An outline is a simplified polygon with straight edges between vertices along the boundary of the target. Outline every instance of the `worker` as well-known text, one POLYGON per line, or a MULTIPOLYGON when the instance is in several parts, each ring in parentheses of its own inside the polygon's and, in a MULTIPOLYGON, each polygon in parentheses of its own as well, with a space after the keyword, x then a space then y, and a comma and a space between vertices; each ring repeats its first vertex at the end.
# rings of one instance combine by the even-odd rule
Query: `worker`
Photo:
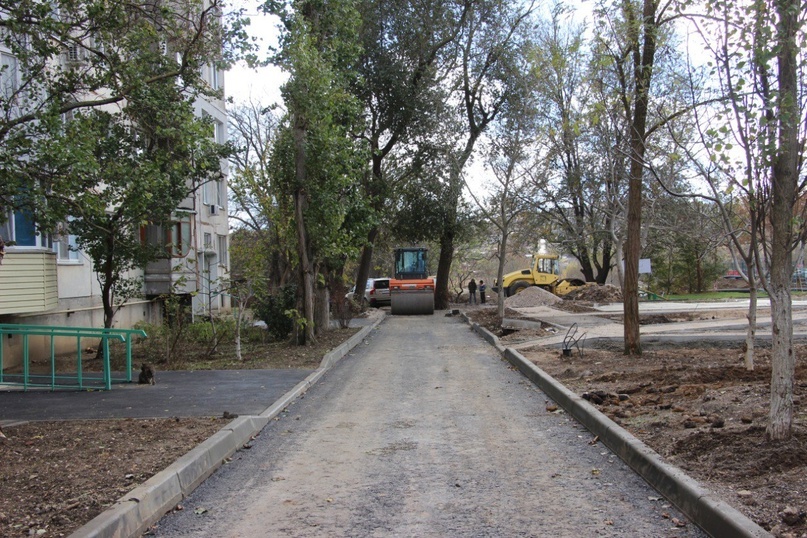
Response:
POLYGON ((486 285, 485 285, 483 280, 480 280, 478 290, 479 288, 480 303, 485 305, 486 301, 486 285))
POLYGON ((476 298, 477 285, 474 279, 471 279, 468 285, 469 297, 469 305, 477 304, 477 296, 476 298))

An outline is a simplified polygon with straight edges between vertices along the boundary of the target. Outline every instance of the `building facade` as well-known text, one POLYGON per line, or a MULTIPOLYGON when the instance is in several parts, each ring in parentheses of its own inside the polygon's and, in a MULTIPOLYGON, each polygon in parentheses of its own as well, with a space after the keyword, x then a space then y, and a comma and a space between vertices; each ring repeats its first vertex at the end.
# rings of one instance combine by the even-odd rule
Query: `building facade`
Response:
MULTIPOLYGON (((228 242, 227 163, 223 162, 221 176, 198 187, 175 209, 173 225, 168 230, 144 225, 140 240, 170 245, 171 255, 127 276, 142 277, 144 284, 141 297, 127 302, 115 316, 115 327, 129 328, 140 321, 156 323, 162 320, 162 301, 168 294, 179 294, 194 316, 211 316, 230 310, 230 299, 226 292, 229 269, 228 242)), ((89 256, 77 248, 75 238, 68 233, 39 233, 28 212, 0 209, 3 213, 0 222, 0 323, 86 327, 102 327, 104 319, 100 285, 89 256)), ((195 103, 195 114, 210 121, 216 142, 225 143, 227 138, 227 113, 224 99, 204 98, 195 103)), ((0 42, 0 91, 10 96, 20 85, 16 59, 10 50, 0 42)), ((19 336, 3 338, 3 366, 7 368, 19 364, 21 343, 19 336)), ((202 70, 204 81, 223 95, 224 75, 212 64, 202 70)), ((43 336, 30 340, 31 353, 50 351, 50 341, 43 336)), ((66 63, 76 63, 76 51, 68 47, 61 60, 66 63)), ((69 351, 75 348, 75 340, 57 343, 57 347, 69 351)))

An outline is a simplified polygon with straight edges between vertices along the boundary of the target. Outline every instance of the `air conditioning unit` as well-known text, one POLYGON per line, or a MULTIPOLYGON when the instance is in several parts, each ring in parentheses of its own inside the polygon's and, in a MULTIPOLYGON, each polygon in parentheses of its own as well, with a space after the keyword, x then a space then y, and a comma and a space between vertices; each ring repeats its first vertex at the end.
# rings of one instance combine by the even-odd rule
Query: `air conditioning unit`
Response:
POLYGON ((211 215, 217 215, 218 213, 218 206, 215 204, 211 204, 209 207, 210 216, 211 215))

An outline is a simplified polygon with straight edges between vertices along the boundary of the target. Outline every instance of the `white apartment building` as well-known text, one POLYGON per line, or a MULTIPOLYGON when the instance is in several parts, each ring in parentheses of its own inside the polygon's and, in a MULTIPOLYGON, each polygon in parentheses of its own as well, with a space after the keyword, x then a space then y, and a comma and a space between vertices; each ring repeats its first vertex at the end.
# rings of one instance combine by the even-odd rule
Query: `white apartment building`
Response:
MULTIPOLYGON (((76 249, 75 237, 38 233, 29 215, 23 212, 8 211, 4 223, 0 225, 0 236, 6 243, 4 255, 0 260, 0 323, 86 327, 103 327, 103 316, 99 284, 90 257, 76 249)), ((130 328, 138 321, 159 322, 162 316, 161 295, 176 293, 183 297, 195 316, 205 316, 228 310, 231 304, 223 281, 229 275, 227 184, 227 163, 223 162, 221 179, 203 185, 180 204, 175 213, 175 223, 170 231, 147 226, 141 232, 141 239, 174 245, 172 257, 148 265, 141 273, 144 283, 142 298, 129 301, 115 316, 115 327, 130 328)), ((212 119, 216 141, 223 143, 227 137, 227 114, 224 99, 200 100, 195 105, 196 115, 212 119)), ((0 74, 0 92, 18 83, 15 58, 0 44, 0 55, 4 68, 0 74)), ((3 338, 4 367, 13 366, 20 355, 20 336, 3 338)), ((223 90, 224 75, 210 64, 203 71, 203 77, 211 87, 223 90)), ((50 346, 50 341, 44 337, 31 337, 31 351, 50 346)), ((63 61, 75 61, 67 50, 63 61)), ((62 344, 66 347, 75 345, 75 340, 62 344)))

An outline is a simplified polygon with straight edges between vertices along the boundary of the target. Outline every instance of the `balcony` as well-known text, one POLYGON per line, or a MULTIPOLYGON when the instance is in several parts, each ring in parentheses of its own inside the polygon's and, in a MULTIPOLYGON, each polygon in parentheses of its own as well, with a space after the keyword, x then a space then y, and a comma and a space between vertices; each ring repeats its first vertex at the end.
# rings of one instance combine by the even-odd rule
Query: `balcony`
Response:
POLYGON ((57 266, 56 255, 53 251, 44 249, 24 250, 7 249, 0 265, 0 314, 17 314, 45 312, 56 307, 58 302, 57 266))
POLYGON ((197 292, 197 279, 195 274, 182 259, 174 259, 161 259, 150 263, 146 266, 144 275, 145 295, 152 296, 170 294, 174 293, 183 294, 197 292))

